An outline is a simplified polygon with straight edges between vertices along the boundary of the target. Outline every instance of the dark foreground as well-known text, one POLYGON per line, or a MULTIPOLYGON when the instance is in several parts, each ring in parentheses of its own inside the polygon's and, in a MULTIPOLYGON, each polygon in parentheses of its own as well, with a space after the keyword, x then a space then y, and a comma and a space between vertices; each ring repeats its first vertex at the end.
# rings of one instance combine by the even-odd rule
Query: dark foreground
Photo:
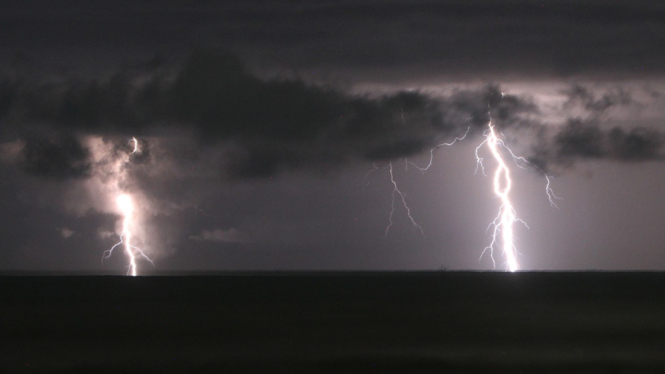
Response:
POLYGON ((183 277, 0 277, 0 373, 519 373, 665 373, 665 273, 485 273, 439 272, 434 273, 381 273, 246 275, 183 277))

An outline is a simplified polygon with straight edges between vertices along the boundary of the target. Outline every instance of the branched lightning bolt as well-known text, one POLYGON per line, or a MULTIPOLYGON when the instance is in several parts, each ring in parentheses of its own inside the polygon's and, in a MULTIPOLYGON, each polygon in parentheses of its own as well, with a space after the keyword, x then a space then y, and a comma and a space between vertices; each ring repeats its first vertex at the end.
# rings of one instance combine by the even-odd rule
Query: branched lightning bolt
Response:
MULTIPOLYGON (((399 195, 408 217, 411 222, 414 229, 417 228, 423 236, 424 234, 424 230, 415 220, 411 213, 410 207, 408 205, 406 199, 406 194, 400 190, 395 180, 393 170, 393 165, 390 161, 388 168, 391 182, 393 186, 391 206, 391 209, 389 217, 389 223, 385 230, 385 236, 387 236, 391 227, 392 227, 393 223, 392 219, 394 214, 396 195, 399 195)), ((405 169, 408 170, 410 164, 411 165, 423 173, 430 168, 433 162, 433 156, 436 149, 443 146, 449 146, 466 138, 470 130, 470 126, 463 136, 457 137, 452 141, 448 143, 441 143, 430 150, 430 159, 428 165, 425 167, 421 167, 411 162, 406 158, 404 159, 405 165, 405 169)), ((374 171, 378 170, 377 166, 374 164, 372 169, 365 175, 365 178, 374 171)))
MULTIPOLYGON (((535 168, 541 172, 546 180, 545 192, 551 205, 557 207, 554 200, 558 198, 554 193, 551 187, 551 178, 541 169, 523 157, 516 155, 505 143, 503 134, 492 125, 491 114, 487 129, 483 134, 484 140, 475 148, 476 166, 476 174, 480 170, 486 176, 483 159, 480 155, 481 148, 487 145, 492 156, 498 165, 494 173, 493 184, 493 192, 502 201, 498 214, 488 227, 488 231, 492 228, 491 243, 481 252, 481 258, 488 251, 495 268, 496 264, 493 255, 494 251, 497 247, 501 248, 507 260, 508 269, 512 272, 519 270, 517 259, 518 252, 514 243, 514 223, 518 222, 529 228, 523 220, 519 219, 509 196, 513 183, 508 165, 505 161, 500 148, 505 150, 510 156, 517 167, 523 168, 527 165, 535 168)), ((391 210, 389 217, 389 223, 384 234, 387 235, 393 223, 392 219, 395 209, 396 195, 399 195, 414 228, 416 227, 423 233, 422 227, 417 224, 406 201, 406 196, 398 187, 393 174, 393 166, 391 161, 388 167, 393 188, 391 210)), ((430 156, 428 164, 423 168, 404 158, 406 170, 411 166, 422 172, 429 170, 433 163, 434 153, 440 147, 453 145, 457 142, 465 139, 471 130, 470 125, 464 134, 447 143, 442 143, 430 149, 430 156)), ((368 172, 365 178, 377 168, 375 164, 373 169, 368 172)))
POLYGON ((442 143, 433 147, 430 151, 430 158, 428 163, 426 167, 421 167, 405 159, 406 167, 407 171, 410 164, 412 166, 424 173, 426 171, 431 167, 433 163, 433 159, 435 150, 441 147, 446 146, 453 146, 456 142, 464 140, 470 132, 471 127, 469 126, 464 134, 460 138, 460 136, 456 137, 453 141, 446 143, 442 143))
MULTIPOLYGON (((510 194, 513 182, 510 173, 510 169, 503 156, 500 148, 505 150, 517 167, 522 168, 528 165, 537 169, 542 173, 546 180, 545 192, 552 207, 558 207, 553 200, 558 199, 551 188, 551 178, 541 169, 524 158, 515 154, 505 143, 503 134, 493 125, 488 103, 488 114, 490 118, 487 128, 483 134, 484 140, 475 148, 476 166, 476 174, 480 168, 486 176, 483 159, 480 155, 481 148, 486 145, 498 166, 494 172, 493 183, 493 192, 502 201, 498 214, 488 227, 488 231, 492 228, 491 243, 481 252, 481 258, 488 251, 495 268, 494 251, 498 246, 502 249, 506 259, 508 269, 512 272, 519 270, 519 265, 517 259, 518 252, 514 243, 514 225, 516 221, 530 228, 523 220, 519 219, 510 198, 510 194)), ((423 228, 417 224, 406 201, 406 195, 399 189, 394 177, 392 161, 388 166, 391 182, 393 186, 391 208, 388 225, 385 231, 386 237, 393 224, 393 217, 395 210, 396 195, 400 196, 403 205, 414 228, 418 228, 423 235, 423 228)), ((457 142, 465 139, 471 130, 470 125, 463 135, 456 137, 452 142, 438 144, 430 150, 430 156, 428 164, 423 168, 404 158, 406 171, 411 166, 422 172, 429 170, 433 163, 434 153, 440 147, 453 145, 457 142)), ((366 173, 365 178, 378 169, 376 165, 366 173)), ((404 115, 402 109, 401 118, 405 124, 404 115)))
MULTIPOLYGON (((519 222, 529 228, 525 222, 519 219, 509 196, 512 186, 510 170, 501 153, 499 147, 505 149, 517 166, 523 168, 520 162, 535 166, 523 157, 515 155, 512 151, 498 135, 490 117, 488 128, 484 133, 484 140, 474 149, 477 163, 476 172, 480 168, 485 176, 485 169, 482 158, 479 154, 481 148, 486 144, 498 166, 494 172, 493 183, 493 190, 496 196, 502 201, 498 214, 490 224, 488 230, 492 228, 492 238, 490 244, 481 252, 481 257, 488 251, 495 267, 496 265, 493 254, 496 247, 500 247, 503 251, 507 261, 508 270, 512 272, 519 270, 517 259, 518 252, 514 243, 514 223, 519 222), (500 240, 501 245, 497 244, 500 240)), ((550 187, 551 177, 538 168, 543 174, 547 182, 545 190, 551 205, 555 207, 554 199, 558 198, 550 187)))
POLYGON ((494 125, 489 121, 488 128, 484 133, 485 139, 476 149, 477 164, 481 167, 484 173, 483 159, 479 155, 479 149, 486 144, 489 148, 491 153, 498 165, 494 175, 493 186, 494 192, 500 199, 502 203, 497 216, 489 226, 493 228, 492 241, 483 253, 489 250, 494 265, 494 259, 492 255, 497 242, 497 236, 501 235, 501 247, 507 260, 508 269, 512 272, 520 269, 516 258, 517 252, 514 243, 514 234, 513 225, 518 219, 514 208, 509 196, 510 191, 512 187, 512 181, 509 169, 498 148, 500 146, 507 148, 504 142, 497 137, 494 125))
POLYGON ((134 205, 131 196, 122 193, 117 199, 117 203, 123 215, 122 230, 120 237, 120 241, 113 246, 108 250, 104 252, 103 259, 108 259, 112 254, 114 249, 120 245, 124 245, 125 252, 129 260, 128 271, 128 275, 136 276, 137 274, 136 258, 137 254, 147 260, 154 265, 153 261, 139 248, 131 244, 132 236, 131 228, 133 224, 133 217, 134 205))
POLYGON ((390 229, 393 224, 392 220, 395 209, 395 205, 396 195, 400 196, 402 203, 405 209, 414 229, 418 228, 422 235, 424 235, 424 231, 422 227, 416 222, 411 213, 411 211, 406 201, 406 194, 399 189, 397 184, 394 178, 392 161, 389 164, 389 173, 391 181, 393 187, 391 209, 389 217, 389 223, 385 231, 385 236, 387 236, 390 229))
MULTIPOLYGON (((136 262, 137 256, 144 258, 154 266, 154 262, 139 248, 132 244, 132 227, 135 225, 134 220, 134 202, 132 198, 129 194, 123 193, 117 196, 116 203, 123 217, 122 224, 122 230, 119 237, 120 241, 114 245, 108 250, 104 252, 102 261, 109 258, 112 254, 114 249, 122 244, 129 261, 128 270, 128 275, 137 276, 137 267, 136 262)), ((134 136, 129 142, 134 144, 133 150, 129 155, 139 152, 138 141, 134 136)), ((128 160, 128 159, 125 160, 125 164, 128 160)))
MULTIPOLYGON (((373 165, 373 168, 371 169, 364 175, 363 180, 367 180, 370 174, 379 169, 375 162, 373 165)), ((369 184, 369 182, 367 182, 366 181, 365 186, 368 186, 369 184)))

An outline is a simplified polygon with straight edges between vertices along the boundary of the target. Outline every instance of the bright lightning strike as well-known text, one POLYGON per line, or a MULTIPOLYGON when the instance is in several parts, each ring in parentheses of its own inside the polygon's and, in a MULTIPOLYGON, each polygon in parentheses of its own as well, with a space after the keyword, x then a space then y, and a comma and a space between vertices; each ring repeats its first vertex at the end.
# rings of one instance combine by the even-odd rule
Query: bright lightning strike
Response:
POLYGON ((151 259, 139 248, 133 245, 132 244, 132 233, 131 229, 134 224, 133 216, 134 208, 134 204, 130 195, 126 194, 123 194, 117 197, 117 204, 123 216, 122 225, 122 230, 120 236, 120 241, 104 253, 104 259, 108 259, 112 254, 114 249, 122 244, 129 261, 128 275, 137 276, 137 269, 136 260, 137 254, 147 260, 154 265, 151 259))
MULTIPOLYGON (((484 139, 475 149, 476 163, 476 173, 480 168, 485 176, 484 160, 480 155, 480 151, 483 146, 487 145, 492 156, 498 165, 494 173, 493 184, 493 192, 502 201, 498 214, 487 229, 492 228, 491 243, 483 250, 481 257, 489 251, 492 262, 496 266, 493 254, 497 247, 501 248, 506 258, 508 270, 512 272, 519 270, 519 265, 517 259, 518 252, 514 243, 514 225, 517 221, 528 228, 527 224, 518 218, 510 197, 513 182, 511 176, 510 169, 504 158, 501 149, 505 150, 517 167, 524 168, 524 164, 536 168, 542 173, 546 180, 545 192, 552 207, 557 207, 554 201, 557 197, 551 188, 551 178, 542 170, 523 157, 517 155, 505 144, 502 133, 495 128, 490 117, 487 129, 483 134, 484 139)), ((422 234, 424 232, 421 226, 417 224, 406 201, 406 196, 398 187, 393 174, 393 166, 391 161, 388 167, 391 181, 393 187, 391 211, 389 217, 389 223, 384 234, 387 235, 393 223, 396 195, 400 196, 403 205, 414 228, 418 228, 422 234)), ((430 158, 427 166, 421 167, 405 159, 405 166, 407 170, 411 166, 424 173, 432 166, 435 150, 444 146, 451 146, 460 141, 464 140, 470 132, 470 125, 464 134, 447 143, 441 143, 430 150, 430 158)), ((375 164, 373 169, 369 171, 366 176, 378 169, 375 164)))
POLYGON ((138 146, 138 142, 136 138, 135 137, 131 137, 133 138, 129 141, 134 143, 134 148, 131 154, 137 153, 139 150, 138 146))
MULTIPOLYGON (((133 244, 133 239, 132 230, 136 225, 134 218, 134 202, 130 194, 122 193, 116 197, 116 205, 122 217, 122 228, 119 236, 120 241, 114 245, 108 250, 104 252, 103 259, 108 259, 112 254, 115 248, 122 245, 129 262, 127 275, 137 276, 137 265, 136 261, 138 256, 142 257, 154 265, 153 261, 138 247, 133 244)), ((133 150, 129 155, 139 152, 139 144, 136 138, 133 137, 130 141, 134 145, 133 150)), ((126 158, 124 163, 126 164, 130 158, 126 158)))
MULTIPOLYGON (((525 222, 518 218, 509 196, 513 183, 508 165, 505 161, 499 147, 505 149, 518 167, 522 168, 518 162, 532 164, 523 157, 517 156, 512 151, 498 135, 490 117, 487 130, 483 134, 485 138, 476 148, 475 153, 477 164, 476 172, 480 167, 484 175, 485 169, 483 163, 483 159, 479 154, 480 149, 486 144, 498 166, 494 172, 493 183, 493 192, 500 199, 501 203, 498 214, 488 227, 493 228, 491 242, 484 250, 480 257, 489 250, 492 261, 496 267, 493 255, 495 248, 501 243, 500 247, 506 257, 508 270, 512 272, 519 270, 517 259, 518 252, 514 243, 514 222, 519 222, 528 227, 525 222)), ((550 187, 551 178, 543 172, 547 182, 545 190, 551 205, 557 207, 553 199, 557 198, 550 187)))
POLYGON ((504 160, 498 148, 499 146, 506 147, 502 140, 497 137, 494 125, 490 121, 488 125, 488 130, 484 133, 485 139, 476 149, 476 156, 478 165, 484 169, 482 162, 482 158, 478 156, 478 151, 486 143, 499 167, 495 171, 493 184, 494 192, 500 199, 502 204, 499 210, 499 214, 491 224, 493 227, 492 243, 484 250, 489 250, 492 255, 497 242, 497 236, 501 234, 501 239, 503 252, 507 259, 508 269, 512 272, 517 271, 519 267, 516 256, 516 248, 514 244, 514 234, 513 225, 518 219, 514 208, 509 196, 512 185, 510 170, 504 160))

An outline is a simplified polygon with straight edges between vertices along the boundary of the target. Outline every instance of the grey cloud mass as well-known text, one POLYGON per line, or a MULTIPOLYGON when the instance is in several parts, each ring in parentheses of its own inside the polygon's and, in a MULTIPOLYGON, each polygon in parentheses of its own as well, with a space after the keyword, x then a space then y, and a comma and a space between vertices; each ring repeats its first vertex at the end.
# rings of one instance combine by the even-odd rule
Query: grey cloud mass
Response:
MULTIPOLYGON (((83 177, 89 172, 88 152, 77 141, 75 135, 158 136, 171 133, 186 134, 202 145, 221 147, 227 155, 219 173, 231 178, 267 178, 291 170, 324 170, 362 162, 381 162, 421 154, 470 130, 470 136, 478 136, 491 118, 502 130, 514 127, 550 133, 534 146, 534 154, 528 156, 534 164, 547 171, 551 165, 569 166, 579 159, 609 159, 621 161, 643 161, 661 158, 662 134, 652 129, 604 129, 600 124, 602 114, 612 108, 633 104, 630 92, 622 89, 609 90, 598 96, 582 85, 576 83, 562 93, 567 97, 563 110, 581 107, 587 118, 569 117, 566 125, 554 130, 545 127, 538 119, 540 108, 530 97, 502 93, 499 85, 488 85, 479 89, 456 90, 449 95, 436 97, 419 91, 401 91, 374 96, 345 93, 339 89, 307 83, 297 78, 261 79, 250 73, 238 59, 232 55, 208 50, 195 52, 181 64, 168 69, 162 67, 138 72, 124 71, 103 80, 82 81, 78 79, 67 79, 57 83, 36 83, 7 85, 12 101, 6 105, 3 120, 16 134, 24 134, 25 146, 21 152, 21 168, 27 172, 53 177, 83 177), (60 134, 51 139, 29 135, 25 129, 55 132, 60 134)), ((149 147, 132 162, 141 162, 150 156, 149 147)))
POLYGON ((31 174, 48 178, 60 179, 73 178, 83 178, 89 176, 91 168, 89 160, 90 155, 88 150, 82 146, 74 136, 67 134, 49 137, 37 135, 31 135, 24 138, 24 145, 18 159, 18 165, 24 171, 31 174))
POLYGON ((579 84, 574 84, 563 92, 567 97, 567 101, 563 104, 564 109, 570 109, 576 106, 580 106, 589 112, 594 116, 600 116, 607 110, 613 107, 622 106, 627 106, 634 103, 629 91, 618 88, 605 92, 599 97, 584 86, 579 84))
POLYGON ((569 119, 567 124, 559 130, 549 144, 542 144, 535 148, 534 154, 528 159, 542 170, 548 171, 555 165, 560 168, 573 166, 576 161, 585 160, 599 160, 603 159, 622 162, 662 161, 665 156, 662 149, 664 142, 663 133, 652 129, 638 128, 627 130, 616 127, 604 130, 595 121, 583 121, 579 119, 569 119))
MULTIPOLYGON (((487 92, 464 93, 447 103, 418 92, 400 92, 375 98, 347 94, 330 88, 315 86, 296 79, 262 80, 248 73, 235 57, 212 52, 197 52, 174 72, 174 78, 168 79, 158 76, 140 85, 136 84, 138 78, 120 74, 103 81, 81 82, 72 79, 58 85, 19 87, 13 105, 3 119, 19 134, 29 128, 45 128, 73 133, 106 135, 121 134, 127 136, 158 135, 169 130, 191 133, 201 144, 231 143, 232 160, 228 172, 235 177, 270 176, 282 169, 296 169, 311 166, 334 166, 360 160, 380 161, 417 154, 435 145, 441 139, 464 131, 457 121, 466 116, 475 127, 486 123, 486 109, 482 109, 485 95, 496 95, 496 87, 487 92)), ((50 153, 62 152, 53 161, 79 161, 76 154, 54 145, 49 148, 30 140, 23 155, 33 164, 50 153)), ((523 109, 509 103, 503 106, 513 112, 523 109)))

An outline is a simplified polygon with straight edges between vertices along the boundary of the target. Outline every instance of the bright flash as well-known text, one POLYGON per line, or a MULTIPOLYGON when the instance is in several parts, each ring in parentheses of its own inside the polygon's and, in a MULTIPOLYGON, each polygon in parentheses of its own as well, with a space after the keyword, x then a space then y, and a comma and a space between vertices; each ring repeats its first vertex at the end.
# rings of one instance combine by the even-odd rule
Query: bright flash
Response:
MULTIPOLYGON (((108 259, 112 254, 115 248, 122 245, 129 262, 128 269, 128 275, 137 276, 137 266, 136 261, 138 256, 142 257, 154 265, 153 261, 138 247, 134 245, 133 239, 133 231, 137 224, 134 215, 135 207, 133 197, 126 193, 122 193, 117 196, 116 201, 117 207, 122 217, 122 227, 120 235, 120 241, 114 245, 108 250, 104 252, 103 259, 108 259)), ((138 147, 138 142, 136 138, 133 138, 129 141, 134 143, 134 148, 130 155, 140 151, 138 147)), ((124 163, 128 162, 127 158, 124 163)))
MULTIPOLYGON (((518 217, 509 196, 513 182, 511 178, 510 169, 503 156, 499 147, 504 148, 517 166, 522 168, 520 163, 535 166, 523 157, 517 156, 513 152, 497 134, 497 130, 490 119, 487 130, 483 134, 485 138, 478 146, 475 151, 477 166, 484 172, 483 158, 479 156, 479 151, 486 144, 497 164, 493 180, 493 192, 500 199, 501 203, 498 214, 488 227, 493 229, 491 242, 484 250, 481 255, 488 251, 495 266, 493 253, 499 242, 506 259, 508 270, 512 272, 519 270, 517 259, 518 252, 514 243, 514 222, 519 222, 528 228, 527 224, 518 217)), ((547 182, 545 190, 551 205, 557 207, 553 200, 557 198, 550 187, 550 177, 542 172, 547 182)))
POLYGON ((133 212, 134 207, 133 204, 131 197, 129 195, 123 194, 118 197, 117 202, 118 206, 125 217, 130 216, 133 212))
POLYGON ((123 245, 125 253, 129 261, 128 270, 128 275, 137 276, 136 256, 139 255, 154 265, 151 259, 139 248, 133 245, 132 228, 135 224, 134 219, 134 204, 130 195, 126 194, 123 194, 117 197, 117 205, 123 217, 122 224, 122 230, 120 236, 120 241, 104 253, 104 259, 108 259, 112 254, 114 249, 119 246, 123 245))
POLYGON ((494 173, 493 187, 495 195, 500 198, 502 204, 499 210, 499 214, 491 224, 493 228, 492 241, 486 249, 492 253, 497 243, 497 236, 501 234, 501 247, 507 260, 508 269, 512 272, 517 271, 519 267, 516 256, 517 252, 514 242, 514 232, 513 225, 518 219, 514 208, 509 196, 512 185, 512 181, 509 169, 498 148, 499 146, 506 147, 503 141, 498 138, 494 126, 490 120, 488 127, 485 133, 485 139, 476 149, 476 156, 478 164, 482 167, 482 159, 478 155, 479 150, 485 143, 489 148, 492 155, 498 165, 494 173))
MULTIPOLYGON (((511 171, 503 156, 507 154, 517 167, 524 169, 526 165, 537 169, 542 173, 546 180, 545 192, 551 205, 557 207, 553 200, 558 198, 550 187, 551 178, 542 170, 523 157, 516 155, 504 142, 501 132, 494 126, 491 117, 487 128, 483 134, 484 139, 475 149, 477 165, 476 172, 480 167, 485 175, 485 169, 482 158, 479 153, 486 144, 497 165, 493 178, 493 192, 500 199, 501 205, 497 216, 489 225, 488 230, 492 227, 491 243, 483 250, 481 257, 488 251, 495 268, 494 252, 496 248, 501 248, 506 258, 508 270, 512 272, 519 270, 519 265, 517 259, 518 252, 515 245, 514 224, 518 221, 528 228, 525 222, 518 218, 510 197, 513 182, 511 176, 511 171)), ((405 195, 397 186, 393 174, 392 162, 389 167, 391 181, 393 185, 392 206, 389 218, 389 224, 386 229, 386 236, 392 224, 392 219, 395 208, 396 195, 399 195, 413 226, 418 228, 423 234, 423 229, 416 223, 406 202, 405 195)), ((470 126, 465 133, 448 143, 442 143, 431 149, 429 162, 425 167, 421 167, 405 159, 405 164, 407 169, 411 166, 424 173, 432 166, 435 150, 440 147, 449 146, 465 139, 471 130, 470 126)), ((378 169, 375 165, 371 172, 378 169)))
POLYGON ((134 148, 132 152, 131 153, 133 154, 138 152, 139 151, 138 142, 136 138, 135 137, 131 137, 133 138, 129 141, 134 143, 134 148))

